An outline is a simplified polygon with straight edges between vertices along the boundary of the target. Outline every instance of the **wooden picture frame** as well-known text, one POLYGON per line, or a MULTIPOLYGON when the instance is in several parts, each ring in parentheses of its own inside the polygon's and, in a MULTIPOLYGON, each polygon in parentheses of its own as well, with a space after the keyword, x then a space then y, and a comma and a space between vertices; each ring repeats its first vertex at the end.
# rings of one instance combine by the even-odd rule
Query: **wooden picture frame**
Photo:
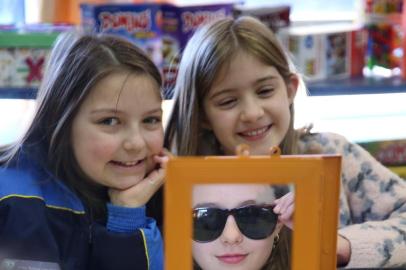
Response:
POLYGON ((235 156, 207 157, 174 157, 168 162, 165 186, 164 212, 165 270, 187 270, 192 269, 192 190, 194 184, 254 184, 293 184, 295 188, 295 202, 294 225, 292 249, 292 270, 309 269, 315 270, 336 269, 336 250, 341 162, 341 157, 337 155, 293 155, 285 156, 278 153, 268 156, 249 156, 245 155, 235 156))

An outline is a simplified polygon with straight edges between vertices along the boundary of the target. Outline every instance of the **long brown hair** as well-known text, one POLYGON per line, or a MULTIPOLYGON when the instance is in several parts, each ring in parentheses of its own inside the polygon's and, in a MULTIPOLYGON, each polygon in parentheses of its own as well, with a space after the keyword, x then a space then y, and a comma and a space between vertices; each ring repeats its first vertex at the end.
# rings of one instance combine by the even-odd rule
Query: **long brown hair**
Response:
MULTIPOLYGON (((250 17, 243 16, 237 19, 227 18, 219 20, 201 27, 190 39, 184 51, 179 68, 176 85, 174 91, 174 108, 169 118, 166 130, 165 145, 178 155, 221 154, 218 142, 213 133, 203 128, 201 124, 204 116, 203 101, 221 70, 228 64, 235 54, 242 50, 256 57, 265 64, 276 68, 287 85, 293 74, 290 62, 274 33, 258 20, 250 17)), ((283 154, 291 154, 296 152, 297 135, 293 127, 294 119, 294 108, 293 103, 290 107, 291 116, 289 129, 280 146, 283 154)))
MULTIPOLYGON (((208 93, 221 70, 226 67, 233 57, 242 50, 252 55, 267 65, 275 67, 287 85, 294 74, 289 59, 272 31, 257 19, 243 16, 236 19, 224 18, 201 27, 190 39, 183 53, 178 72, 176 85, 174 91, 174 105, 172 113, 169 118, 165 136, 165 145, 176 154, 181 156, 196 155, 222 155, 219 143, 213 133, 202 127, 202 121, 204 117, 203 100, 208 93)), ((280 240, 264 269, 290 269, 290 230, 283 228, 280 234, 280 240)), ((296 153, 298 133, 294 129, 294 108, 293 103, 290 107, 290 123, 288 131, 281 143, 280 147, 283 154, 291 154, 296 153)))
POLYGON ((143 51, 130 42, 115 36, 100 34, 85 34, 77 32, 69 32, 59 36, 52 50, 42 83, 37 95, 37 109, 29 128, 23 137, 16 142, 0 149, 0 163, 4 166, 18 159, 19 154, 22 150, 33 155, 32 158, 36 160, 47 170, 63 181, 71 188, 77 192, 93 215, 97 217, 105 217, 105 204, 108 199, 106 189, 95 184, 85 175, 77 162, 72 149, 71 138, 72 121, 77 113, 81 105, 95 85, 105 77, 115 72, 123 72, 148 75, 161 87, 162 83, 160 73, 156 67, 143 51))

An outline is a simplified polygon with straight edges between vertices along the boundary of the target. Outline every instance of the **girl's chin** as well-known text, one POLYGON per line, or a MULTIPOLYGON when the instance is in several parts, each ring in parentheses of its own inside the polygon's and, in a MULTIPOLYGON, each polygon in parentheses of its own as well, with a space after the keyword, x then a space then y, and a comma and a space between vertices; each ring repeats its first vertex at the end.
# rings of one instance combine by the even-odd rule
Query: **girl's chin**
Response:
POLYGON ((141 182, 145 177, 141 178, 143 179, 138 179, 136 180, 132 179, 129 181, 124 181, 118 185, 114 186, 111 187, 111 188, 119 190, 126 190, 131 188, 141 182))

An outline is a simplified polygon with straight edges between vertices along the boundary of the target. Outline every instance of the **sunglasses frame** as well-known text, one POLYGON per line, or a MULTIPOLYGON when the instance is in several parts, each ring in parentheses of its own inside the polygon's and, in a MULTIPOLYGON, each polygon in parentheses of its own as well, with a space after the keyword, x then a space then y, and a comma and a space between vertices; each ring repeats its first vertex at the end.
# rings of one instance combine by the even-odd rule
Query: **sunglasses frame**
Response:
POLYGON ((193 269, 192 254, 192 190, 194 185, 207 184, 293 184, 295 189, 295 200, 294 225, 292 251, 292 270, 307 269, 319 270, 330 269, 336 269, 336 251, 340 180, 341 168, 341 155, 280 155, 280 150, 276 151, 272 150, 270 156, 250 156, 246 148, 236 156, 188 157, 173 157, 168 161, 164 194, 164 216, 165 270, 184 270, 193 269))
POLYGON ((261 240, 266 238, 270 236, 274 231, 276 227, 278 220, 278 215, 273 212, 274 206, 269 204, 263 204, 259 205, 251 204, 252 205, 247 205, 240 207, 230 209, 226 209, 214 207, 198 207, 193 209, 192 212, 194 213, 198 210, 203 210, 214 209, 224 214, 222 222, 222 229, 215 238, 208 240, 198 240, 193 237, 193 240, 200 243, 206 243, 214 241, 220 237, 224 230, 227 222, 228 216, 233 216, 240 232, 246 237, 253 240, 261 240), (253 208, 251 207, 257 208, 261 208, 261 209, 265 208, 272 213, 271 214, 275 220, 274 224, 272 224, 273 227, 269 234, 264 235, 264 237, 256 238, 255 239, 252 235, 248 235, 246 231, 242 226, 240 222, 241 217, 239 217, 238 212, 244 209, 253 208))

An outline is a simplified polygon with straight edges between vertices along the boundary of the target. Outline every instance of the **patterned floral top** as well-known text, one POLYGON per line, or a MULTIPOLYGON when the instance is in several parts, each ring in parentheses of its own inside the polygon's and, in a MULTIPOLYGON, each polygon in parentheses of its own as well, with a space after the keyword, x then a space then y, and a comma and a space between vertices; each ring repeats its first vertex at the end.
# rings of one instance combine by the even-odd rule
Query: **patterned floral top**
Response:
POLYGON ((406 266, 406 182, 381 164, 360 146, 349 142, 342 136, 331 133, 307 133, 301 137, 298 147, 301 154, 317 153, 324 154, 330 154, 337 153, 342 155, 342 170, 341 183, 339 229, 338 234, 349 240, 351 245, 351 258, 346 268, 369 267, 395 267, 406 266))

